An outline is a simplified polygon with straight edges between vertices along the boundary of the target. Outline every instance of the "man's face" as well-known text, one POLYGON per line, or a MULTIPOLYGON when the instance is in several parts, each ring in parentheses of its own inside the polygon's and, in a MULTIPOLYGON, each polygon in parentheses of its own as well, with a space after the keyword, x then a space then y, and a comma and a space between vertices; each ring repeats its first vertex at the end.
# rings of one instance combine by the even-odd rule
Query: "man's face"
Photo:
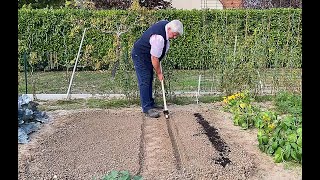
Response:
POLYGON ((168 38, 170 39, 174 39, 178 37, 179 35, 179 33, 177 32, 172 32, 170 27, 169 29, 168 27, 168 38))

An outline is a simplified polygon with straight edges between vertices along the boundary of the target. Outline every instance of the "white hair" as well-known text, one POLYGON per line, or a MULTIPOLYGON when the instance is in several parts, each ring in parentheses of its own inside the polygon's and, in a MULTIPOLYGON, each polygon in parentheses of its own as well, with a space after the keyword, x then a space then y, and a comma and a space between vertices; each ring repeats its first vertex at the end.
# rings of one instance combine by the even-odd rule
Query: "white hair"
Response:
POLYGON ((173 32, 178 32, 181 37, 183 33, 183 25, 181 21, 177 20, 174 20, 170 21, 167 25, 172 31, 173 32))

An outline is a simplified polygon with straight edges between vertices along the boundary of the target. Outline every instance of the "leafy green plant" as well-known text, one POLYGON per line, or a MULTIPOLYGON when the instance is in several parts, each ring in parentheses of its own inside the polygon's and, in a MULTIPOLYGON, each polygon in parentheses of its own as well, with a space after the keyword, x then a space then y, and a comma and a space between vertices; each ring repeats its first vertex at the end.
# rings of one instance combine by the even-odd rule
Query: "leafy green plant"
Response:
POLYGON ((233 119, 234 125, 239 126, 240 126, 244 129, 247 129, 254 126, 255 122, 254 122, 256 114, 260 110, 251 104, 251 103, 253 101, 253 97, 252 99, 248 90, 243 92, 236 93, 226 97, 223 97, 223 102, 225 103, 224 110, 232 113, 233 115, 233 119))
POLYGON ((302 123, 301 108, 300 104, 301 100, 298 95, 294 95, 287 92, 284 92, 279 94, 274 98, 277 111, 268 110, 264 111, 254 107, 249 104, 253 101, 250 97, 248 93, 238 93, 225 97, 223 101, 226 105, 224 107, 226 111, 230 112, 234 115, 233 118, 234 124, 240 126, 244 129, 246 129, 254 125, 258 129, 257 138, 259 145, 258 144, 260 150, 272 156, 276 163, 290 161, 302 163, 302 123))
POLYGON ((275 122, 277 119, 278 114, 272 111, 262 111, 258 113, 255 120, 255 127, 259 129, 266 129, 268 130, 268 134, 271 130, 273 130, 275 126, 275 122))
POLYGON ((302 115, 302 98, 301 94, 297 94, 285 91, 281 92, 280 92, 276 95, 274 99, 274 103, 276 107, 276 110, 283 114, 292 114, 300 116, 302 115))
POLYGON ((223 104, 224 102, 225 106, 223 106, 225 111, 232 112, 233 112, 235 107, 239 104, 239 100, 241 102, 247 102, 250 100, 246 97, 248 97, 245 93, 241 92, 238 92, 240 93, 236 93, 228 96, 223 97, 223 104))
POLYGON ((143 180, 142 176, 139 176, 135 175, 135 176, 130 175, 129 171, 118 171, 114 170, 110 172, 107 175, 102 178, 102 180, 143 180))
MULTIPOLYGON (((276 107, 277 112, 284 114, 281 116, 273 116, 272 129, 266 129, 268 128, 262 124, 263 120, 257 120, 257 124, 261 131, 265 131, 269 130, 267 134, 268 142, 266 143, 260 140, 259 143, 259 148, 264 151, 274 156, 275 162, 294 161, 302 164, 302 112, 302 102, 301 95, 296 94, 284 91, 277 94, 274 99, 274 103, 276 107), (279 117, 275 119, 274 117, 279 117)), ((258 134, 258 139, 262 139, 264 138, 263 134, 258 134)), ((275 112, 272 113, 275 114, 275 112)))
POLYGON ((250 104, 242 102, 241 101, 237 107, 236 111, 234 111, 234 115, 233 120, 235 125, 240 126, 244 129, 247 129, 253 127, 255 122, 255 117, 259 109, 255 107, 250 104))
POLYGON ((302 133, 301 118, 289 115, 284 118, 281 122, 280 121, 278 127, 275 131, 273 136, 277 135, 279 143, 280 141, 279 145, 282 150, 282 152, 276 152, 274 158, 275 162, 280 162, 285 161, 292 160, 296 161, 300 163, 302 162, 302 133))
POLYGON ((290 115, 285 115, 282 119, 277 117, 274 112, 264 112, 262 118, 263 119, 258 120, 257 124, 259 129, 257 136, 260 150, 270 155, 274 156, 274 162, 295 161, 301 163, 302 161, 302 127, 301 123, 302 121, 301 117, 298 117, 290 115))

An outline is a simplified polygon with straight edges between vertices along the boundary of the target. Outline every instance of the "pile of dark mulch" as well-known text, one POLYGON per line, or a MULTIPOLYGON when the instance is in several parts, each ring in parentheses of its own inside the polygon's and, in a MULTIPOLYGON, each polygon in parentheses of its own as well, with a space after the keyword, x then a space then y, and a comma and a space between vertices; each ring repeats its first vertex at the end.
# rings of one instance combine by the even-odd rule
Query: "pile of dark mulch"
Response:
POLYGON ((40 104, 30 100, 32 99, 27 95, 21 95, 19 96, 18 97, 18 143, 23 144, 28 143, 30 139, 29 138, 29 134, 36 131, 40 128, 40 124, 48 122, 49 118, 47 114, 38 110, 37 107, 40 104))

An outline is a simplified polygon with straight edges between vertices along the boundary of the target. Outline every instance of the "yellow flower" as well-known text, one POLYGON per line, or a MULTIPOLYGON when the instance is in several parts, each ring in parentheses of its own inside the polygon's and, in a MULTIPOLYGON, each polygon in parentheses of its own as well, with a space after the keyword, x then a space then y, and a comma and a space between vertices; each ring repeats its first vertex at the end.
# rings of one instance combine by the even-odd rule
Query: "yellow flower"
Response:
POLYGON ((273 123, 271 124, 270 124, 267 126, 271 129, 274 129, 275 128, 275 124, 273 123))
POLYGON ((265 115, 263 115, 262 119, 265 121, 270 121, 271 120, 269 116, 265 115))
POLYGON ((241 103, 240 106, 241 108, 245 108, 246 107, 246 103, 241 103))

